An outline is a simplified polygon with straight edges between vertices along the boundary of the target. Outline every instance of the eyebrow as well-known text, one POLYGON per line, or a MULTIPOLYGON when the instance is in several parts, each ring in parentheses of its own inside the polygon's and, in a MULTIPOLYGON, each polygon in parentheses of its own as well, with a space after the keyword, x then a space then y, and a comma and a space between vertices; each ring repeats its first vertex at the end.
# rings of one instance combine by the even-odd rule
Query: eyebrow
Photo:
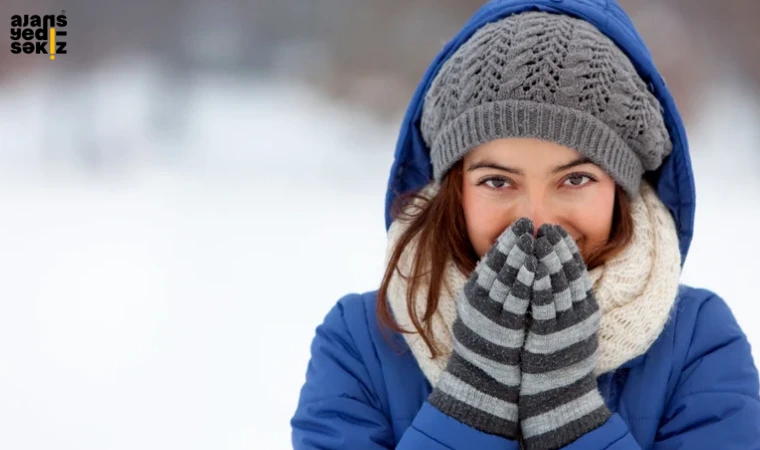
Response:
POLYGON ((474 163, 469 166, 467 170, 469 172, 475 171, 475 170, 487 168, 488 169, 493 169, 502 171, 518 175, 522 175, 524 171, 506 166, 503 166, 486 160, 482 160, 474 163))
POLYGON ((592 162, 589 158, 581 157, 566 164, 555 167, 552 171, 553 174, 555 174, 571 168, 577 166, 587 164, 592 162))
MULTIPOLYGON (((485 168, 498 170, 518 175, 523 175, 523 171, 512 167, 500 165, 487 160, 483 160, 474 163, 469 166, 467 170, 469 172, 485 168)), ((584 157, 580 157, 568 163, 555 167, 552 171, 553 175, 576 166, 593 163, 590 159, 584 157)))

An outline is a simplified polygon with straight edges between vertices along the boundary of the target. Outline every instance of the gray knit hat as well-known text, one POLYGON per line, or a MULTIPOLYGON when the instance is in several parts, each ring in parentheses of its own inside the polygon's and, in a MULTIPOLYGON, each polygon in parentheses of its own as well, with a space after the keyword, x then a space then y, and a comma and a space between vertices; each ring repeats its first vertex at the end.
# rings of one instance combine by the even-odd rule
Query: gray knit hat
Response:
POLYGON ((574 149, 601 167, 634 199, 637 195, 643 171, 655 170, 672 149, 659 102, 648 89, 625 54, 607 37, 588 22, 568 16, 541 12, 524 12, 483 26, 444 63, 426 94, 421 121, 421 135, 430 149, 435 181, 439 182, 452 166, 474 147, 498 138, 515 137, 532 137, 554 142, 574 149))

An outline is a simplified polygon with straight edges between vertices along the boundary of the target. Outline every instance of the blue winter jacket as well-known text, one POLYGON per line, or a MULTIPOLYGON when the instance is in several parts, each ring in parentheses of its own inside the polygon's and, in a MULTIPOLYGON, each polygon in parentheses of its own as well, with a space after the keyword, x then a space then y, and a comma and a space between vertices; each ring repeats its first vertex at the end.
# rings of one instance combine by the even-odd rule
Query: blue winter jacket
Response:
MULTIPOLYGON (((760 388, 748 341, 724 301, 709 291, 682 286, 670 320, 657 340, 645 354, 598 378, 600 390, 613 414, 606 424, 568 445, 565 449, 666 450, 760 450, 760 388)), ((311 349, 311 358, 292 425, 292 442, 295 450, 466 449, 519 449, 519 443, 479 431, 441 413, 425 401, 432 389, 401 336, 380 330, 375 313, 376 292, 347 295, 338 302, 318 328, 311 349)), ((414 95, 402 125, 389 182, 386 206, 386 227, 390 226, 390 205, 398 193, 418 189, 431 179, 431 164, 418 127, 425 92, 444 61, 483 24, 525 10, 540 10, 577 16, 595 25, 629 55, 637 70, 661 102, 674 149, 657 173, 649 174, 649 180, 675 218, 683 260, 687 253, 693 230, 695 189, 684 128, 670 93, 655 68, 649 53, 627 16, 613 0, 495 0, 483 6, 435 58, 414 95)))

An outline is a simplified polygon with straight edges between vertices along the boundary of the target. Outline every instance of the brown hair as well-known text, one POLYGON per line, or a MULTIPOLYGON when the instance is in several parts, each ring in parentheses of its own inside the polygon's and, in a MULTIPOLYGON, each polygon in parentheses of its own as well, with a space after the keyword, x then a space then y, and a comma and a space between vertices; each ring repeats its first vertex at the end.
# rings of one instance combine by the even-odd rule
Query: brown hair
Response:
MULTIPOLYGON (((439 298, 445 281, 444 276, 449 260, 464 274, 470 274, 475 268, 479 258, 468 237, 462 204, 463 162, 459 161, 442 180, 438 193, 429 199, 422 190, 401 195, 394 201, 391 213, 394 220, 399 219, 410 222, 401 235, 391 255, 377 296, 376 311, 381 326, 400 333, 418 333, 429 349, 433 358, 439 357, 440 351, 436 345, 432 327, 432 318, 438 307, 439 298), (407 283, 407 308, 414 330, 404 330, 394 320, 387 298, 390 281, 396 271, 407 283), (398 267, 403 251, 414 239, 417 247, 409 274, 402 274, 398 267), (420 315, 414 300, 417 293, 424 285, 428 289, 424 313, 420 315)), ((605 245, 591 251, 585 258, 587 266, 592 269, 612 259, 626 247, 633 237, 633 222, 629 198, 623 189, 618 186, 616 192, 611 235, 605 245)))

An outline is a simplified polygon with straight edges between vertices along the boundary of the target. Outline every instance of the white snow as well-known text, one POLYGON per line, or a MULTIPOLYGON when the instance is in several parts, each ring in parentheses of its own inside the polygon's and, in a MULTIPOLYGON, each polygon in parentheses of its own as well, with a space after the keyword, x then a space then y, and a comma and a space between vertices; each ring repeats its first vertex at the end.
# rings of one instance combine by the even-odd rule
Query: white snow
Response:
MULTIPOLYGON (((154 139, 146 126, 153 86, 150 70, 129 78, 122 69, 97 74, 96 102, 82 102, 85 87, 59 99, 54 110, 66 120, 57 128, 58 158, 43 164, 44 134, 37 125, 45 116, 49 79, 30 79, 0 94, 0 282, 0 448, 75 450, 130 449, 290 449, 290 423, 303 379, 314 329, 341 295, 375 289, 382 273, 385 244, 383 207, 386 180, 396 138, 397 124, 381 125, 303 88, 278 82, 201 78, 189 104, 190 133, 179 143, 154 139), (92 174, 71 163, 77 138, 73 131, 83 119, 99 151, 119 162, 92 174), (107 152, 115 142, 123 145, 117 157, 107 152)), ((760 143, 755 127, 760 115, 738 91, 723 102, 712 101, 704 122, 692 137, 699 191, 697 231, 683 280, 715 290, 729 302, 752 341, 759 344, 757 295, 752 288, 759 240, 736 241, 736 231, 754 227, 760 217, 756 160, 748 157, 760 143)))

